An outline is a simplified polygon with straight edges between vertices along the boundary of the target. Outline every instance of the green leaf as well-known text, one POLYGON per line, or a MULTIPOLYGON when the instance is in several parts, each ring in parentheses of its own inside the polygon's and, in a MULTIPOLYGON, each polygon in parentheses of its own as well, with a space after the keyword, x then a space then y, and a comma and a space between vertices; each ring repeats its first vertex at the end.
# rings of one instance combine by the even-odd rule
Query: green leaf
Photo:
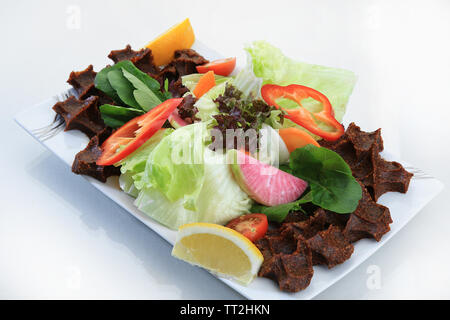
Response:
POLYGON ((117 128, 121 126, 130 120, 145 113, 140 109, 128 108, 120 106, 106 104, 99 107, 102 117, 106 125, 113 128, 117 128))
POLYGON ((164 82, 164 88, 165 92, 168 92, 169 84, 169 82, 167 78, 166 78, 164 82))
POLYGON ((118 128, 124 125, 127 121, 120 120, 110 116, 102 114, 102 118, 105 124, 106 125, 112 128, 118 128))
POLYGON ((113 70, 111 66, 106 68, 102 69, 97 75, 94 82, 96 88, 100 90, 110 97, 111 98, 117 103, 122 104, 124 104, 114 89, 109 82, 108 77, 108 75, 109 71, 113 70))
POLYGON ((350 213, 355 210, 362 196, 361 186, 352 175, 351 170, 345 161, 338 154, 331 150, 322 147, 318 147, 311 145, 306 146, 295 150, 291 153, 290 160, 291 173, 296 176, 308 182, 311 188, 312 198, 313 203, 325 209, 338 213, 350 213))
POLYGON ((108 80, 110 84, 114 89, 117 93, 121 100, 126 104, 132 107, 140 109, 141 108, 134 97, 133 93, 134 87, 124 76, 121 70, 111 70, 107 75, 108 80))
POLYGON ((141 146, 135 151, 115 165, 120 165, 120 169, 121 173, 129 172, 135 174, 142 173, 145 169, 146 163, 148 158, 150 154, 153 150, 163 138, 169 135, 175 131, 172 129, 160 129, 141 146))
POLYGON ((152 90, 144 83, 144 82, 134 75, 128 71, 124 68, 121 68, 123 74, 128 81, 132 83, 132 84, 137 90, 150 91, 152 90))
POLYGON ((251 208, 250 211, 254 213, 260 213, 265 214, 270 221, 274 221, 280 223, 282 223, 286 217, 291 211, 295 211, 302 210, 301 205, 312 201, 313 197, 311 192, 309 192, 299 200, 292 202, 275 206, 270 207, 258 204, 254 204, 251 208))
MULTIPOLYGON (((113 66, 109 66, 101 70, 97 75, 95 81, 95 86, 106 94, 119 104, 125 105, 129 105, 138 109, 137 102, 131 105, 127 101, 123 101, 122 98, 114 86, 128 87, 127 91, 120 92, 131 100, 132 104, 134 99, 133 92, 135 88, 144 89, 143 85, 154 93, 161 102, 171 98, 171 95, 160 92, 160 85, 158 81, 152 78, 147 74, 141 71, 130 61, 125 60, 119 62, 113 66), (120 70, 121 74, 121 77, 124 82, 112 84, 108 77, 110 72, 115 72, 120 70), (127 74, 131 74, 133 78, 138 80, 133 84, 130 80, 125 77, 123 70, 126 70, 127 74), (135 87, 136 84, 139 87, 135 87)), ((114 77, 119 78, 117 73, 114 77)))
POLYGON ((160 104, 162 102, 148 86, 143 82, 135 76, 126 70, 127 69, 122 68, 123 75, 128 79, 136 89, 133 92, 134 98, 144 111, 148 111, 160 104))
POLYGON ((105 104, 99 107, 99 108, 102 113, 103 114, 107 114, 113 116, 123 117, 127 118, 132 117, 136 117, 145 113, 141 110, 140 109, 128 108, 120 106, 113 105, 107 104, 105 104))
MULTIPOLYGON (((141 71, 136 67, 135 68, 134 64, 129 61, 122 61, 115 65, 115 66, 119 65, 120 68, 125 70, 130 74, 136 78, 141 82, 156 95, 161 102, 166 100, 160 90, 160 86, 159 82, 151 77, 147 74, 141 71)), ((138 88, 137 86, 136 89, 143 89, 143 87, 138 88)))
POLYGON ((148 111, 159 105, 161 103, 160 101, 151 91, 135 90, 133 94, 136 100, 142 108, 146 111, 148 111))
POLYGON ((289 164, 280 164, 279 167, 279 169, 290 174, 292 174, 292 170, 289 164))
POLYGON ((201 122, 194 124, 182 127, 176 130, 170 135, 161 140, 152 153, 147 164, 146 173, 150 183, 154 187, 164 194, 172 202, 185 198, 185 208, 191 210, 195 209, 195 201, 203 184, 204 178, 204 163, 202 162, 204 149, 204 138, 207 133, 206 126, 201 122))

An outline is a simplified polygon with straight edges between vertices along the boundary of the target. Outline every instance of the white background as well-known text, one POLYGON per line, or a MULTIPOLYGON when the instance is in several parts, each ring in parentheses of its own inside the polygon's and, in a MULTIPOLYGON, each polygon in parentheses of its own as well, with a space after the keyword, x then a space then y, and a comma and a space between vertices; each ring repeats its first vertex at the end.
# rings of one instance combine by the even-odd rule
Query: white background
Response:
MULTIPOLYGON (((0 14, 0 98, 0 135, 2 143, 0 161, 0 298, 63 298, 242 299, 240 295, 202 270, 188 265, 171 257, 169 244, 99 192, 36 142, 13 122, 14 114, 67 88, 66 81, 71 70, 80 70, 92 63, 97 71, 109 62, 106 57, 110 50, 123 48, 128 43, 137 49, 177 22, 189 17, 198 38, 224 55, 243 57, 243 45, 253 40, 264 39, 281 48, 285 54, 302 61, 350 69, 358 75, 358 81, 350 101, 347 119, 356 121, 365 131, 382 127, 386 149, 441 180, 448 186, 450 179, 449 161, 450 20, 450 1, 220 1, 50 1, 16 1, 3 2, 0 14), (79 12, 79 25, 71 18, 79 12)), ((340 281, 317 297, 323 299, 450 299, 450 205, 450 191, 447 186, 443 192, 421 211, 413 221, 364 263, 340 281), (374 269, 380 271, 381 287, 375 288, 366 285, 374 269)))

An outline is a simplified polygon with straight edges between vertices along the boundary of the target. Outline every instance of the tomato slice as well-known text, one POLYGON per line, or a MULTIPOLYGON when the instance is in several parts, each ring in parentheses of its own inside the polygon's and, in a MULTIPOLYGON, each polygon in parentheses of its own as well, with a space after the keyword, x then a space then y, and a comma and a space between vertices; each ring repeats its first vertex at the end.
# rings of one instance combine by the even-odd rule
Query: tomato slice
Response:
POLYGON ((160 129, 173 111, 178 107, 182 100, 182 98, 175 99, 170 99, 165 101, 148 112, 141 116, 134 118, 121 127, 110 136, 101 146, 102 153, 97 161, 97 165, 113 165, 126 157, 136 150, 160 129), (119 147, 124 147, 119 151, 119 147))
POLYGON ((242 234, 250 240, 254 242, 260 239, 264 236, 267 231, 268 227, 268 220, 266 214, 253 213, 255 214, 249 214, 238 217, 230 221, 226 226, 227 227, 233 229, 242 234))
POLYGON ((202 65, 196 67, 198 72, 201 73, 206 73, 209 71, 214 71, 215 75, 227 76, 232 73, 236 65, 236 57, 232 57, 232 58, 221 59, 213 61, 209 63, 202 65))

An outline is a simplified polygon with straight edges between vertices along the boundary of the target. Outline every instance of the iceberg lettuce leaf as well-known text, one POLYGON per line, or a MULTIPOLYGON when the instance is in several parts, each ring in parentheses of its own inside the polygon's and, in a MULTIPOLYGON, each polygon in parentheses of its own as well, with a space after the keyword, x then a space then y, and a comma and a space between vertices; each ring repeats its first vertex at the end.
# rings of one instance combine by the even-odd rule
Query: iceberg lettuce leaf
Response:
POLYGON ((164 137, 151 153, 147 161, 144 175, 143 176, 144 182, 147 182, 173 202, 183 198, 185 207, 195 211, 196 207, 196 201, 199 192, 203 184, 204 174, 203 154, 207 132, 205 123, 200 122, 179 128, 168 136, 164 137))
MULTIPOLYGON (((143 172, 132 175, 131 171, 127 171, 120 176, 119 180, 121 188, 136 199, 134 203, 138 209, 165 226, 175 230, 183 224, 197 222, 205 222, 221 224, 225 224, 231 220, 243 214, 248 213, 253 203, 246 193, 244 193, 234 179, 226 161, 226 156, 205 148, 203 155, 204 176, 199 178, 202 185, 198 193, 195 210, 192 208, 186 207, 185 198, 181 198, 175 201, 169 200, 165 194, 158 190, 150 184, 143 184, 140 190, 135 186, 136 182, 134 179, 139 176, 144 174, 143 172)), ((142 168, 142 166, 138 166, 135 168, 142 168)))
POLYGON ((141 146, 135 151, 115 165, 120 165, 121 173, 131 172, 132 174, 137 173, 144 172, 147 160, 151 152, 162 139, 167 136, 171 134, 174 130, 170 128, 166 129, 162 129, 158 131, 149 139, 141 146))
MULTIPOLYGON (((264 41, 255 41, 250 46, 246 47, 246 51, 250 54, 253 67, 253 71, 255 76, 263 79, 263 85, 268 83, 280 85, 298 84, 310 87, 326 95, 330 101, 334 110, 336 119, 341 122, 348 102, 356 81, 356 75, 352 72, 347 70, 299 62, 286 57, 279 49, 264 41)), ((304 101, 303 106, 309 110, 320 108, 317 102, 311 99, 308 101, 304 101)), ((293 106, 290 101, 279 101, 281 106, 288 108, 293 106)))
POLYGON ((196 211, 186 207, 183 199, 179 199, 175 201, 170 201, 164 194, 152 187, 146 187, 141 190, 136 198, 135 203, 138 209, 162 224, 170 228, 175 230, 183 224, 197 222, 206 222, 220 224, 225 224, 231 220, 243 214, 248 213, 253 202, 241 189, 234 179, 227 163, 225 155, 214 152, 207 148, 204 149, 204 179, 202 179, 202 186, 196 202, 196 211))

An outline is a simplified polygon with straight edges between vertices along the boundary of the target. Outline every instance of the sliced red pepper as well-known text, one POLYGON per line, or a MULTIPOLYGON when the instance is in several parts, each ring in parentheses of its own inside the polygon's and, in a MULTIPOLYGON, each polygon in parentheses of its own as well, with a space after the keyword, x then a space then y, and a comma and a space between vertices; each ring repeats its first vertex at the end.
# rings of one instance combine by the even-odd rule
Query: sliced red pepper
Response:
POLYGON ((143 144, 161 128, 172 112, 176 109, 183 99, 179 98, 177 99, 170 99, 165 101, 148 112, 131 120, 114 132, 101 146, 102 153, 96 162, 99 165, 113 165, 126 157, 136 150, 143 144), (120 147, 124 147, 123 149, 119 150, 120 147))
POLYGON ((267 84, 262 87, 261 92, 262 98, 270 105, 281 109, 287 113, 286 118, 305 128, 310 132, 323 138, 329 141, 334 141, 344 134, 345 130, 343 126, 335 119, 333 110, 330 102, 327 97, 318 91, 305 86, 294 84, 286 86, 267 84), (307 98, 311 98, 322 103, 323 108, 320 112, 312 113, 302 106, 301 101, 307 98), (281 98, 286 98, 292 100, 297 103, 301 107, 293 109, 288 109, 280 107, 275 101, 281 98), (319 127, 315 119, 322 122, 331 127, 334 128, 334 131, 325 131, 319 127))

